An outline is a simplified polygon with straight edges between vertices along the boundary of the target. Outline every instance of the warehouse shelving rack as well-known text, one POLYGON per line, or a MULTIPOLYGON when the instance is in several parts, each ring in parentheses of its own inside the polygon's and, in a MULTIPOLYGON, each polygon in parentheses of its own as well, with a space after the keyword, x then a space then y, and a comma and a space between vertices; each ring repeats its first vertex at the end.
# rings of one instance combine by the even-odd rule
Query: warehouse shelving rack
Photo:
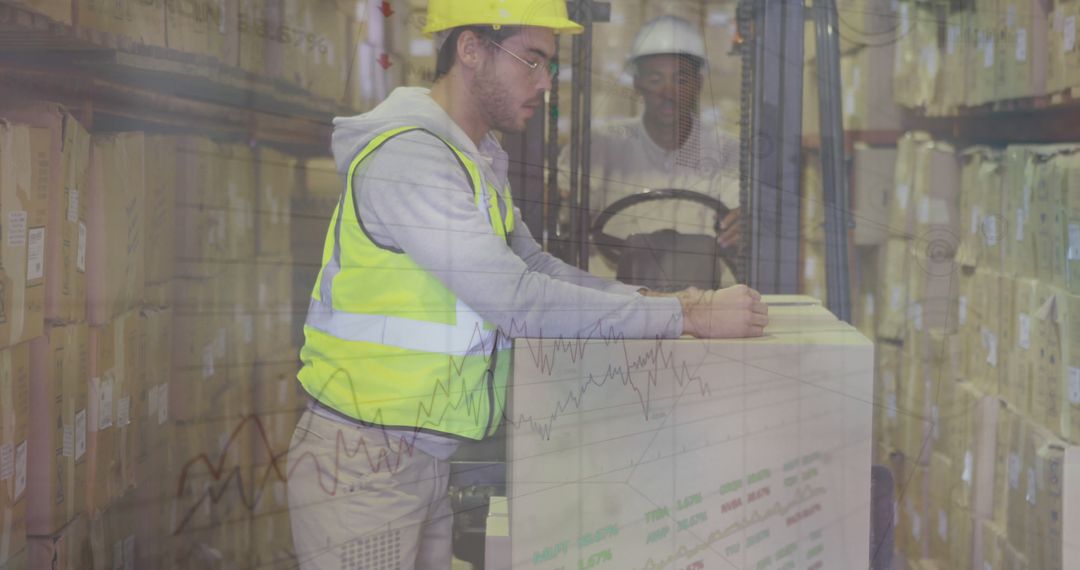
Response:
POLYGON ((212 57, 141 44, 125 36, 79 28, 60 23, 21 7, 0 2, 0 84, 8 95, 42 98, 66 104, 90 130, 107 131, 135 129, 177 133, 187 132, 241 140, 253 139, 300 157, 328 154, 332 116, 351 113, 344 105, 314 95, 282 80, 260 76, 222 64, 212 57))

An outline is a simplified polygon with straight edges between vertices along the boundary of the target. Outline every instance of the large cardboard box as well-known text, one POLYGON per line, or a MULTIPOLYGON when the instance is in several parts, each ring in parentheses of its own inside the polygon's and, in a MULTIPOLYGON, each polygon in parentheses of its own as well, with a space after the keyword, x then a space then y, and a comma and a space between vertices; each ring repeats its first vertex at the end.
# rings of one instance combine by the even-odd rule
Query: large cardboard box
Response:
POLYGON ((136 44, 151 46, 164 47, 166 43, 164 2, 155 0, 78 0, 77 10, 78 16, 78 26, 95 32, 101 32, 124 38, 136 44))
POLYGON ((1052 4, 1048 34, 1048 50, 1049 68, 1047 74, 1048 91, 1058 92, 1068 88, 1080 86, 1080 47, 1076 43, 1077 22, 1080 17, 1080 2, 1073 0, 1055 0, 1052 4))
POLYGON ((1066 235, 1067 226, 1065 206, 1064 171, 1059 149, 1051 149, 1045 154, 1041 154, 1037 157, 1039 172, 1034 187, 1034 208, 1038 225, 1036 230, 1037 240, 1036 254, 1037 258, 1036 275, 1041 282, 1061 287, 1065 286, 1067 247, 1066 235))
POLYGON ((967 68, 970 50, 974 49, 973 43, 974 25, 975 16, 971 10, 958 10, 947 15, 945 24, 946 30, 943 61, 942 96, 941 102, 944 112, 952 114, 967 104, 967 68))
POLYGON ((145 139, 142 133, 95 136, 91 151, 91 182, 88 194, 89 210, 87 263, 88 267, 87 300, 87 319, 93 325, 103 325, 142 303, 145 289, 145 201, 146 197, 145 156, 145 139))
POLYGON ((879 259, 881 265, 880 270, 879 293, 877 297, 880 301, 879 305, 880 317, 877 327, 878 338, 897 340, 903 340, 906 328, 906 321, 908 314, 908 269, 909 257, 907 240, 899 238, 890 238, 883 247, 883 252, 879 259))
POLYGON ((44 15, 59 23, 71 25, 73 16, 73 10, 75 3, 71 0, 15 0, 11 3, 21 6, 36 13, 44 15))
POLYGON ((215 150, 219 163, 220 180, 216 181, 217 191, 225 194, 225 221, 226 233, 225 256, 228 261, 250 260, 256 254, 256 231, 255 227, 256 213, 255 162, 254 153, 249 147, 241 145, 219 144, 215 150))
POLYGON ((205 278, 220 274, 223 270, 222 260, 227 259, 227 227, 226 204, 227 195, 219 184, 221 179, 220 162, 217 158, 217 145, 210 140, 193 137, 182 137, 177 142, 177 170, 175 220, 175 271, 177 277, 205 278))
POLYGON ((896 162, 894 185, 894 190, 889 208, 889 231, 891 236, 908 239, 912 239, 913 235, 915 215, 914 189, 918 173, 916 159, 920 147, 929 143, 931 140, 928 134, 921 132, 908 132, 898 141, 898 152, 896 162))
POLYGON ((87 423, 89 356, 87 325, 50 326, 44 335, 30 343, 32 381, 30 398, 31 424, 29 459, 30 470, 28 531, 31 535, 48 536, 57 533, 84 511, 85 504, 88 428, 87 423))
POLYGON ((1002 42, 1004 41, 1004 15, 999 8, 1000 0, 976 0, 974 4, 973 37, 968 40, 974 44, 968 49, 967 74, 967 102, 970 107, 998 100, 998 86, 1002 84, 998 75, 1005 73, 1000 62, 1005 52, 1002 42))
POLYGON ((282 350, 292 347, 293 327, 302 326, 300 320, 302 313, 298 313, 292 302, 292 259, 285 258, 280 260, 271 260, 259 259, 254 265, 258 283, 256 292, 257 306, 256 321, 256 357, 260 360, 280 358, 282 350))
POLYGON ((1004 237, 1004 253, 1003 270, 1006 275, 1014 275, 1021 278, 1034 278, 1036 274, 1036 250, 1037 246, 1035 236, 1037 224, 1032 206, 1036 169, 1033 154, 1038 152, 1038 147, 1022 145, 1009 146, 1005 153, 1003 168, 1003 194, 1002 217, 1006 224, 1006 231, 1004 237))
POLYGON ((1064 263, 1065 273, 1063 277, 1065 288, 1071 293, 1080 295, 1080 147, 1073 146, 1062 150, 1061 154, 1055 160, 1064 197, 1065 209, 1065 234, 1062 239, 1065 246, 1065 256, 1064 263))
POLYGON ((171 304, 171 282, 174 276, 174 240, 176 212, 177 148, 175 137, 147 136, 146 141, 145 166, 146 174, 145 219, 145 231, 146 243, 144 249, 145 263, 146 303, 156 306, 167 306, 171 304))
POLYGON ((1048 323, 1046 343, 1050 346, 1055 340, 1053 335, 1056 331, 1060 340, 1060 365, 1055 374, 1048 377, 1058 380, 1059 390, 1053 391, 1047 387, 1040 389, 1046 392, 1048 398, 1057 395, 1061 405, 1060 428, 1057 432, 1070 442, 1080 442, 1080 296, 1070 295, 1058 291, 1055 296, 1055 303, 1053 313, 1049 313, 1047 319, 1056 319, 1058 328, 1055 330, 1052 322, 1048 323))
POLYGON ((92 561, 88 520, 85 515, 81 515, 67 525, 59 532, 49 536, 39 537, 30 537, 28 541, 28 557, 31 569, 48 568, 52 570, 85 570, 91 567, 92 561))
POLYGON ((170 428, 169 391, 172 377, 173 309, 145 308, 140 312, 141 327, 145 338, 145 373, 137 391, 138 396, 133 413, 139 426, 135 433, 136 470, 137 486, 167 474, 162 468, 169 453, 168 441, 170 428))
POLYGON ((89 328, 90 379, 88 420, 89 426, 88 509, 91 514, 103 511, 113 502, 124 496, 136 483, 135 470, 137 454, 135 432, 141 428, 138 423, 139 415, 135 406, 145 375, 145 340, 138 310, 133 310, 121 315, 105 326, 89 328))
POLYGON ((195 420, 202 417, 206 408, 213 405, 214 395, 226 380, 225 358, 227 347, 228 329, 220 311, 220 281, 215 279, 176 279, 176 303, 173 316, 173 343, 172 356, 173 374, 168 392, 168 409, 173 418, 179 420, 195 420))
POLYGON ((167 44, 169 48, 186 53, 208 56, 216 59, 226 66, 236 67, 239 62, 240 39, 239 22, 239 5, 234 2, 188 2, 180 0, 165 0, 164 4, 167 44))
POLYGON ((352 15, 349 3, 336 0, 317 0, 313 1, 285 0, 283 7, 289 35, 294 36, 291 41, 283 45, 283 69, 285 79, 321 98, 334 101, 342 101, 345 95, 347 60, 347 26, 352 15))
POLYGON ((35 154, 34 176, 48 176, 48 198, 45 255, 45 320, 75 323, 84 321, 86 317, 86 195, 88 179, 90 136, 77 120, 58 104, 42 102, 5 102, 0 115, 36 127, 48 129, 49 135, 49 155, 43 159, 35 154))
POLYGON ((1048 50, 1049 0, 999 0, 998 9, 1004 13, 1004 32, 1002 44, 1002 57, 999 65, 1003 68, 1002 79, 998 94, 1001 99, 1010 99, 1042 95, 1046 93, 1047 80, 1048 50))
POLYGON ((894 100, 901 106, 913 108, 927 108, 938 104, 938 84, 940 80, 941 64, 941 56, 937 41, 938 29, 938 21, 932 7, 912 2, 899 2, 897 8, 898 22, 893 85, 894 100))
POLYGON ((48 139, 46 131, 0 121, 0 225, 3 229, 0 257, 3 261, 0 271, 0 347, 12 346, 40 335, 43 327, 47 191, 48 178, 43 171, 46 167, 48 139))
POLYGON ((26 511, 27 507, 26 492, 28 481, 28 422, 29 400, 29 344, 23 344, 0 351, 0 565, 5 563, 23 550, 26 544, 26 511))
POLYGON ((295 192, 296 180, 295 159, 268 148, 260 148, 257 153, 256 185, 257 189, 257 254, 262 257, 271 258, 280 258, 289 256, 290 236, 289 227, 290 223, 291 201, 295 192))
POLYGON ((1014 331, 1011 336, 1015 341, 1005 348, 1012 353, 1008 359, 1009 367, 1008 373, 1002 376, 1001 397, 1023 414, 1030 414, 1032 407, 1031 397, 1038 363, 1038 321, 1036 315, 1046 300, 1040 299, 1039 283, 1033 279, 1018 279, 1013 282, 1015 287, 1014 308, 1010 323, 1014 331))
POLYGON ((857 246, 882 245, 888 237, 889 207, 894 189, 894 174, 898 151, 893 147, 872 147, 862 144, 856 144, 854 151, 853 166, 853 196, 855 224, 854 240, 857 246))

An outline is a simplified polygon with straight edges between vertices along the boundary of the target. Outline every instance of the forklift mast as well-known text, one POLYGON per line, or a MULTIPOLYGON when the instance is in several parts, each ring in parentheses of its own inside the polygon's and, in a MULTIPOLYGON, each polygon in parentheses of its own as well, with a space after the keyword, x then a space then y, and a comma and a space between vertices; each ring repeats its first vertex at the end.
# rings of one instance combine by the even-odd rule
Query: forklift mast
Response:
POLYGON ((739 271, 739 278, 764 294, 793 294, 799 291, 801 198, 804 50, 806 10, 810 10, 815 21, 821 141, 820 161, 823 180, 826 242, 827 306, 839 319, 851 323, 848 233, 851 229, 840 100, 839 44, 835 0, 815 0, 813 7, 807 8, 802 0, 740 0, 737 12, 739 29, 738 46, 742 56, 740 190, 745 220, 739 271))

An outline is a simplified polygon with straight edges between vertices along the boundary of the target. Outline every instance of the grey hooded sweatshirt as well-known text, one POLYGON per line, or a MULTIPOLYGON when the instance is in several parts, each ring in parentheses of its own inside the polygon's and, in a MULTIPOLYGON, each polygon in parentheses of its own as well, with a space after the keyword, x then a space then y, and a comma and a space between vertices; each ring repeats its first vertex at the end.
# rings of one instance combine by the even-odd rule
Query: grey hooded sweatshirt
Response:
MULTIPOLYGON (((354 201, 367 236, 380 246, 402 252, 433 275, 467 305, 510 337, 583 338, 595 337, 672 338, 680 336, 683 328, 681 306, 676 298, 640 296, 636 287, 592 276, 542 251, 514 208, 514 230, 509 244, 492 231, 486 210, 476 207, 470 182, 453 152, 432 134, 440 136, 470 157, 479 167, 487 184, 500 189, 507 187, 508 156, 490 132, 478 147, 431 97, 429 89, 400 87, 368 114, 335 119, 332 148, 338 170, 344 176, 355 157, 375 136, 394 128, 417 125, 431 133, 417 131, 399 135, 383 145, 358 168, 354 177, 354 201)), ((417 448, 444 460, 456 449, 456 439, 423 433, 416 441, 417 448)), ((499 204, 504 216, 506 205, 500 198, 499 204)))

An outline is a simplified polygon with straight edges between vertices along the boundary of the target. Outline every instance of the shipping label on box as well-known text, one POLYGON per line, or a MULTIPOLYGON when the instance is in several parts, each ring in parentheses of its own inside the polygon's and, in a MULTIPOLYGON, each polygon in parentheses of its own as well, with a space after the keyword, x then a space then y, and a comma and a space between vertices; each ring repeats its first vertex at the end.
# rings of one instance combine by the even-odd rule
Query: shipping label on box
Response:
POLYGON ((26 343, 0 351, 0 566, 24 549, 26 543, 27 487, 29 482, 28 471, 28 422, 29 400, 29 344, 26 343))
POLYGON ((88 332, 86 324, 50 327, 46 334, 31 342, 31 369, 32 373, 30 459, 32 471, 37 474, 29 487, 28 528, 30 534, 39 536, 54 535, 83 512, 85 501, 87 449, 88 332))
POLYGON ((48 138, 46 131, 0 121, 0 235, 0 257, 3 261, 0 274, 0 347, 13 346, 40 335, 43 328, 44 311, 45 241, 48 179, 42 176, 48 138))

